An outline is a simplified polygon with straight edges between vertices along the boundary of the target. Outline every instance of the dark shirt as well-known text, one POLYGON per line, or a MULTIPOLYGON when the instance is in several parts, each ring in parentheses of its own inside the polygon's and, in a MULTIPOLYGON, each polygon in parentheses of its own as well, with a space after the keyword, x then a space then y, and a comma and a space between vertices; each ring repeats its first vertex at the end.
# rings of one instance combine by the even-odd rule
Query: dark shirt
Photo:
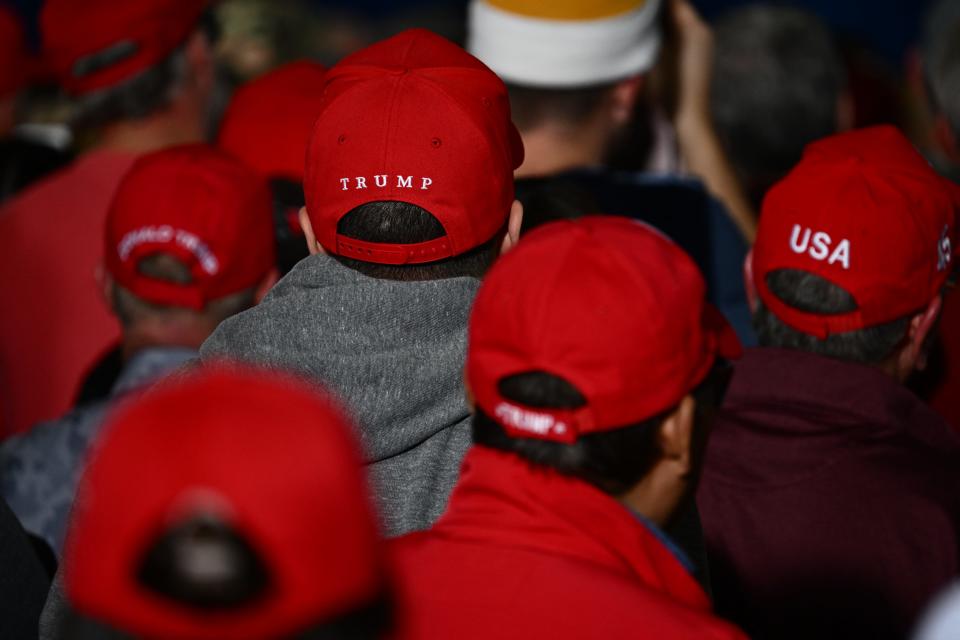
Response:
POLYGON ((37 637, 38 623, 50 583, 50 578, 15 516, 4 502, 0 499, 0 638, 13 640, 37 637))
POLYGON ((753 638, 904 638, 929 599, 960 572, 960 440, 936 414, 907 389, 878 370, 797 351, 750 349, 739 363, 725 402, 712 431, 698 497, 708 549, 717 612, 739 623, 753 638))

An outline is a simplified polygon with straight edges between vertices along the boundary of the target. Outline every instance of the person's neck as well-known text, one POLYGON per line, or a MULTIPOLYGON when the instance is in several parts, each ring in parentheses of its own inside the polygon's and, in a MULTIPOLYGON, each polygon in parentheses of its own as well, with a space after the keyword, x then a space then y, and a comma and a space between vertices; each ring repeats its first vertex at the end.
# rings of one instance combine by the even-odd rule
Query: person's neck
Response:
POLYGON ((552 124, 547 124, 535 129, 522 132, 525 154, 524 162, 515 174, 517 178, 545 177, 578 168, 596 166, 602 164, 606 147, 606 136, 594 126, 569 127, 552 124))
POLYGON ((192 118, 175 111, 167 111, 136 120, 122 120, 107 125, 100 130, 96 147, 100 150, 118 151, 139 154, 158 150, 175 145, 204 141, 203 127, 198 118, 192 118))
POLYGON ((182 348, 198 350, 212 330, 205 327, 194 326, 196 327, 177 327, 169 328, 137 327, 124 329, 122 343, 122 358, 126 363, 137 354, 145 350, 155 348, 182 348))

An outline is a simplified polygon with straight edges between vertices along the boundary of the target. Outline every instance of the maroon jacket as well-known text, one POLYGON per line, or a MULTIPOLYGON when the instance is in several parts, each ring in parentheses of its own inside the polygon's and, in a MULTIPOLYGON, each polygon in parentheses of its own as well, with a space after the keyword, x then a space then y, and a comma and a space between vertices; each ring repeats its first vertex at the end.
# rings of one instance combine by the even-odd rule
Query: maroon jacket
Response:
POLYGON ((403 639, 473 640, 550 638, 556 640, 589 638, 671 640, 742 639, 742 633, 711 615, 709 601, 697 583, 654 533, 620 503, 586 483, 528 463, 513 455, 474 445, 465 459, 462 476, 452 495, 448 509, 431 530, 401 537, 393 546, 401 588, 399 635, 403 639))
POLYGON ((755 638, 903 638, 928 599, 960 572, 960 440, 937 415, 900 384, 877 370, 796 351, 758 349, 749 351, 739 363, 724 406, 714 426, 698 497, 708 550, 718 613, 735 621, 755 638))

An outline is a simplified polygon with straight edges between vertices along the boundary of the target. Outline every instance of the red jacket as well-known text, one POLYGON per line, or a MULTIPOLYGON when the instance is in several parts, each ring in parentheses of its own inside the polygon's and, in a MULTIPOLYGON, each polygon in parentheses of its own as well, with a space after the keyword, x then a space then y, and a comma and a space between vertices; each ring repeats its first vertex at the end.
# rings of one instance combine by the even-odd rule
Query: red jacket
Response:
POLYGON ((584 482, 530 464, 515 456, 474 445, 465 459, 462 476, 452 495, 447 511, 431 530, 407 535, 393 543, 401 587, 400 636, 404 638, 470 639, 513 638, 646 638, 662 640, 677 638, 743 638, 737 630, 712 616, 706 595, 670 551, 642 522, 615 500, 584 482))
POLYGON ((95 151, 84 155, 70 166, 34 184, 0 209, 0 299, 4 300, 0 326, 0 437, 26 430, 39 421, 60 417, 72 404, 82 378, 99 357, 120 338, 119 325, 104 300, 95 274, 103 259, 104 222, 115 189, 137 157, 130 153, 95 151))

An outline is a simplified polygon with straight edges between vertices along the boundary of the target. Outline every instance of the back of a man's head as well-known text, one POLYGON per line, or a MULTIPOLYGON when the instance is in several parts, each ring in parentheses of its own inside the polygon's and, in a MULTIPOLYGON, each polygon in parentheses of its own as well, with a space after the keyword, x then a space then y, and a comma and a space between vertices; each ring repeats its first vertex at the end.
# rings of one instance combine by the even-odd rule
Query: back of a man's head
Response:
POLYGON ((45 54, 59 83, 75 100, 72 118, 74 126, 80 129, 96 129, 119 121, 144 119, 169 109, 175 102, 189 103, 189 115, 198 121, 197 128, 207 123, 200 121, 207 116, 205 103, 212 79, 212 65, 209 44, 213 31, 211 19, 206 12, 207 0, 150 0, 118 4, 107 0, 78 3, 68 0, 51 0, 45 3, 41 17, 41 29, 45 54))
POLYGON ((253 305, 272 279, 274 253, 270 203, 265 180, 235 159, 206 145, 184 145, 142 156, 122 181, 107 217, 105 264, 112 304, 127 337, 151 325, 152 339, 177 341, 187 335, 191 346, 197 346, 222 320, 253 305), (156 330, 168 326, 169 333, 156 330))
POLYGON ((768 193, 748 272, 758 297, 755 306, 755 325, 761 346, 802 350, 840 360, 882 367, 900 379, 922 365, 923 344, 938 314, 941 291, 954 269, 956 192, 956 187, 938 175, 896 129, 880 126, 831 137, 809 146, 798 166, 768 193))
POLYGON ((842 58, 827 27, 814 16, 800 9, 776 5, 758 4, 734 10, 719 20, 715 32, 715 56, 711 86, 711 109, 718 133, 750 195, 758 205, 767 189, 784 176, 799 161, 806 144, 838 132, 846 82, 846 75, 842 58))
MULTIPOLYGON (((690 258, 657 231, 626 218, 595 216, 553 223, 531 232, 519 247, 494 267, 481 288, 471 319, 467 363, 467 382, 475 401, 474 442, 503 451, 584 481, 620 499, 661 462, 665 451, 676 444, 664 430, 689 436, 680 454, 688 462, 685 478, 661 476, 665 485, 691 483, 696 476, 705 425, 692 408, 707 409, 721 358, 737 356, 740 346, 728 325, 704 302, 704 281, 690 258)), ((655 521, 665 521, 675 503, 637 509, 655 521)))
POLYGON ((327 73, 323 103, 308 146, 304 186, 306 205, 300 218, 311 253, 325 252, 348 267, 375 278, 410 281, 466 276, 481 277, 505 238, 519 235, 520 212, 513 206, 513 171, 523 159, 522 143, 511 121, 505 86, 491 71, 457 46, 427 31, 411 30, 374 45, 341 61, 327 73))
MULTIPOLYGON (((523 0, 475 0, 471 3, 468 30, 468 49, 507 82, 515 122, 527 140, 536 132, 566 138, 566 154, 577 148, 592 155, 603 155, 633 118, 639 98, 640 80, 654 65, 661 46, 660 0, 599 1, 577 0, 559 3, 534 3, 523 0)), ((539 144, 531 144, 529 162, 522 171, 530 175, 556 172, 577 159, 540 157, 555 154, 552 146, 541 149, 539 144)), ((581 157, 580 162, 593 163, 581 157)))

